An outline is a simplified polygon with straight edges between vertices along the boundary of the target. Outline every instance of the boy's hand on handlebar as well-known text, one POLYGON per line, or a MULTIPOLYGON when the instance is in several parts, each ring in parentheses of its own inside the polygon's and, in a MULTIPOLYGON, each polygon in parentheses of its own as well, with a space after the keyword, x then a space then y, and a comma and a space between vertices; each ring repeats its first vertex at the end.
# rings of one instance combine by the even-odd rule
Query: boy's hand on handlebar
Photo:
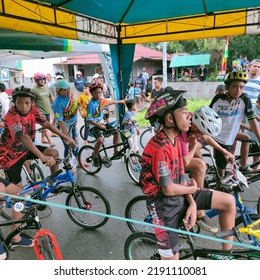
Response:
POLYGON ((235 160, 235 156, 231 153, 227 151, 226 153, 225 151, 224 157, 225 157, 227 161, 232 162, 235 160))
POLYGON ((66 145, 70 145, 74 147, 76 147, 76 144, 74 140, 70 138, 69 138, 65 140, 64 141, 66 145))
POLYGON ((56 163, 56 161, 54 157, 50 156, 43 156, 41 160, 42 160, 43 164, 48 165, 46 166, 51 167, 55 165, 56 163))

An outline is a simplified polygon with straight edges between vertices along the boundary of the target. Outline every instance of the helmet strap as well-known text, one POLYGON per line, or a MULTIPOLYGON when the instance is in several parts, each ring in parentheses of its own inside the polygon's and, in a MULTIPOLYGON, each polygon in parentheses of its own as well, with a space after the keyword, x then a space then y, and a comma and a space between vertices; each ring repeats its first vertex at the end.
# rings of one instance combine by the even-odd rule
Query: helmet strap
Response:
POLYGON ((173 122, 173 125, 171 126, 166 126, 164 122, 164 127, 167 129, 172 129, 172 128, 178 132, 179 134, 181 131, 178 127, 174 114, 175 113, 171 111, 170 114, 172 118, 173 122))

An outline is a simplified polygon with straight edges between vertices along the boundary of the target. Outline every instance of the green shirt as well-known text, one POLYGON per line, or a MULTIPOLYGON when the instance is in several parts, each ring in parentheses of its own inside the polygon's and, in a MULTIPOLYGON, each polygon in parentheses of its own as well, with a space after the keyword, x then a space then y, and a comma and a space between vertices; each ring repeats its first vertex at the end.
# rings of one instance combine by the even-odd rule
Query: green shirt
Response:
POLYGON ((52 94, 48 86, 45 85, 42 87, 37 86, 33 88, 36 93, 34 103, 37 109, 43 114, 50 114, 51 112, 51 100, 52 94))

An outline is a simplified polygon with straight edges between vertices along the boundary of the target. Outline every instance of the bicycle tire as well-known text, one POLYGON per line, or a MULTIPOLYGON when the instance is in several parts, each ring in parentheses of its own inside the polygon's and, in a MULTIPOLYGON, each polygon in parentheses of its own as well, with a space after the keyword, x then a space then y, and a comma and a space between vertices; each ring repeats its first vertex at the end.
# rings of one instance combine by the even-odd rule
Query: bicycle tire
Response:
POLYGON ((80 129, 80 134, 81 138, 85 141, 87 140, 89 144, 90 143, 95 143, 96 141, 96 139, 88 129, 88 131, 87 138, 85 138, 85 125, 83 125, 80 129))
POLYGON ((45 235, 42 236, 41 236, 37 239, 37 243, 36 246, 38 249, 39 254, 45 259, 43 260, 56 260, 56 256, 54 250, 54 248, 50 240, 49 236, 45 235))
MULTIPOLYGON (((151 223, 151 217, 149 213, 149 211, 146 204, 147 199, 147 195, 141 195, 136 197, 135 197, 129 201, 126 207, 125 212, 125 216, 127 219, 131 219, 143 222, 146 222, 151 223)), ((128 227, 132 233, 139 232, 144 232, 153 233, 153 227, 147 226, 132 222, 126 222, 128 227)))
POLYGON ((30 168, 32 173, 31 172, 31 176, 34 182, 40 181, 45 179, 45 177, 41 168, 36 162, 32 162, 34 163, 30 164, 30 168))
MULTIPOLYGON (((79 161, 82 168, 87 174, 93 175, 97 173, 101 170, 102 166, 102 163, 99 167, 95 167, 93 164, 93 161, 94 149, 92 146, 88 145, 85 145, 80 148, 78 156, 79 161)), ((101 158, 99 153, 98 156, 100 162, 101 162, 101 158)))
POLYGON ((149 233, 145 232, 135 232, 130 235, 127 239, 124 245, 124 255, 126 260, 159 260, 160 258, 158 251, 157 244, 157 240, 154 234, 149 233))
MULTIPOLYGON (((109 217, 102 216, 100 215, 87 213, 87 211, 92 211, 100 213, 109 215, 111 212, 111 210, 109 202, 100 191, 91 187, 81 187, 75 188, 76 194, 81 203, 80 208, 81 209, 87 210, 83 212, 70 209, 66 209, 68 215, 71 220, 78 225, 83 228, 88 229, 95 229, 100 227, 107 223, 109 217)), ((75 208, 79 208, 73 192, 70 192, 66 200, 66 205, 75 208)))
MULTIPOLYGON (((242 216, 240 216, 236 218, 235 221, 235 227, 245 227, 246 225, 244 224, 242 216)), ((248 214, 250 218, 252 221, 253 222, 259 219, 260 219, 260 214, 248 214)), ((242 238, 244 239, 248 239, 248 236, 245 234, 241 234, 242 238)), ((260 224, 258 227, 259 230, 260 226, 260 224)))
POLYGON ((141 133, 139 143, 140 141, 140 146, 144 149, 147 144, 151 138, 155 135, 154 130, 152 128, 148 128, 146 129, 141 133))
POLYGON ((126 160, 126 168, 128 173, 130 177, 134 182, 135 184, 140 185, 139 180, 141 170, 141 166, 142 158, 140 154, 134 153, 130 153, 126 160))

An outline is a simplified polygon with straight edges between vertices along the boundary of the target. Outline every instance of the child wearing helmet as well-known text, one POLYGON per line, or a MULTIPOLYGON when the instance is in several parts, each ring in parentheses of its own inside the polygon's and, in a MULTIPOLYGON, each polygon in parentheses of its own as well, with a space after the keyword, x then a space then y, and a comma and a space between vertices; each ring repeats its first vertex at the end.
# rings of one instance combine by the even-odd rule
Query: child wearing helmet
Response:
MULTIPOLYGON (((214 97, 209 106, 218 114, 222 121, 222 128, 219 134, 215 138, 219 145, 230 152, 232 146, 239 131, 242 121, 246 117, 250 126, 252 130, 255 134, 259 142, 260 140, 260 132, 255 116, 250 98, 244 93, 244 86, 247 82, 247 77, 246 73, 242 72, 231 72, 226 75, 224 82, 226 86, 226 94, 219 94, 214 97)), ((224 177, 227 163, 226 159, 222 153, 215 149, 214 148, 214 153, 216 160, 216 164, 219 170, 219 174, 224 177)), ((240 170, 244 172, 247 168, 248 149, 242 156, 240 163, 240 170)))
MULTIPOLYGON (((147 196, 147 204, 151 215, 153 219, 153 224, 179 229, 183 222, 188 231, 194 226, 197 216, 197 210, 208 209, 217 209, 221 211, 220 220, 221 230, 229 230, 234 226, 235 210, 235 202, 232 195, 216 191, 198 188, 196 181, 192 178, 189 183, 186 182, 181 147, 178 136, 181 131, 187 132, 189 130, 191 117, 187 110, 187 101, 183 97, 184 91, 174 90, 170 87, 166 87, 163 93, 156 97, 148 109, 145 117, 152 124, 157 120, 162 124, 162 128, 148 143, 143 151, 142 160, 142 168, 140 176, 140 182, 143 191, 147 196)), ((155 232, 159 247, 159 253, 162 259, 179 259, 178 233, 155 227, 155 232)), ((233 246, 229 244, 223 244, 223 249, 229 249, 233 246)), ((232 240, 232 237, 228 237, 227 240, 232 240)))
POLYGON ((0 146, 0 158, 1 168, 5 170, 6 175, 9 181, 14 183, 22 187, 21 180, 21 174, 22 166, 26 160, 34 159, 38 158, 50 168, 52 173, 56 172, 58 169, 58 165, 56 164, 55 157, 58 157, 58 152, 56 149, 45 147, 47 146, 36 145, 33 143, 35 139, 36 124, 41 125, 56 134, 69 143, 75 145, 73 140, 61 132, 42 116, 33 103, 35 96, 35 92, 31 89, 23 86, 17 88, 13 91, 12 96, 14 102, 14 106, 10 108, 5 117, 4 122, 4 131, 2 137, 2 143, 0 146))
MULTIPOLYGON (((103 137, 101 131, 105 131, 107 129, 111 129, 113 128, 109 123, 103 124, 104 112, 103 108, 108 105, 115 104, 123 104, 126 102, 123 100, 119 100, 117 101, 113 100, 109 100, 102 98, 102 92, 103 88, 102 84, 98 83, 92 83, 89 88, 92 98, 88 104, 87 109, 87 114, 86 119, 89 125, 91 132, 95 137, 97 139, 94 148, 93 165, 98 168, 101 164, 98 157, 98 153, 103 142, 103 137)), ((115 145, 119 143, 119 134, 115 131, 113 142, 115 145)), ((114 148, 114 152, 117 152, 118 146, 114 148)))
MULTIPOLYGON (((70 85, 65 79, 57 81, 56 86, 57 95, 52 105, 53 110, 56 122, 57 122, 58 126, 63 133, 74 140, 76 145, 76 150, 75 154, 77 155, 78 148, 79 142, 79 135, 77 127, 77 101, 74 96, 74 95, 70 90, 70 85)), ((64 157, 68 156, 68 148, 67 143, 63 142, 64 146, 64 157)))

